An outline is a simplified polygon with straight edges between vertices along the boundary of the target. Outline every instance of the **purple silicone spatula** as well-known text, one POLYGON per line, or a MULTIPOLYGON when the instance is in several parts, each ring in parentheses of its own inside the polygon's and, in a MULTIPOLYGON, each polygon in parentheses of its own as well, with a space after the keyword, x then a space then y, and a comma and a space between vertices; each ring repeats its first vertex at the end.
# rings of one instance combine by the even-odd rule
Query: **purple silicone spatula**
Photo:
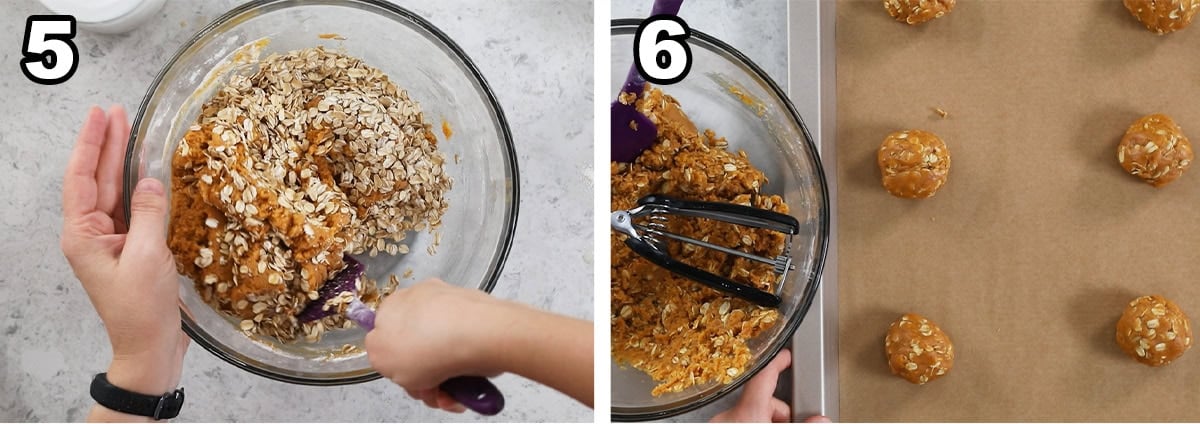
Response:
MULTIPOLYGON (((308 322, 323 318, 337 313, 336 309, 325 310, 322 305, 346 291, 356 294, 345 310, 345 316, 367 331, 374 330, 375 312, 370 307, 361 302, 357 295, 356 282, 365 270, 365 265, 348 255, 344 255, 345 268, 324 284, 318 291, 319 297, 308 305, 297 317, 302 322, 308 322)), ((461 376, 448 379, 439 385, 439 389, 445 392, 462 405, 482 415, 495 415, 502 411, 505 401, 497 387, 484 377, 472 376, 461 376)))
MULTIPOLYGON (((618 94, 618 100, 613 102, 610 107, 611 141, 611 160, 618 162, 631 163, 645 150, 649 148, 655 140, 657 135, 657 128, 649 118, 636 109, 635 105, 621 103, 620 96, 632 93, 634 102, 641 95, 644 89, 645 81, 640 74, 635 64, 631 64, 624 84, 618 94)), ((670 15, 677 15, 683 0, 655 0, 650 16, 665 14, 670 15)))

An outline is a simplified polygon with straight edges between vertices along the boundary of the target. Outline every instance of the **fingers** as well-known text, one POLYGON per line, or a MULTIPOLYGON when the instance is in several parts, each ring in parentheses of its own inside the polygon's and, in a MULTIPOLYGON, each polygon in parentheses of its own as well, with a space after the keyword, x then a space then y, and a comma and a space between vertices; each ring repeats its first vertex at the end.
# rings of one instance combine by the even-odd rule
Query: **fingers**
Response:
POLYGON ((436 393, 436 389, 426 389, 422 390, 409 391, 410 396, 423 402, 429 408, 437 409, 436 393))
POLYGON ((69 219, 78 218, 96 209, 97 202, 97 195, 96 174, 107 127, 104 112, 96 107, 92 107, 81 130, 66 169, 63 186, 63 200, 64 218, 69 219))
POLYGON ((107 129, 96 175, 98 189, 97 202, 97 209, 113 217, 116 224, 116 232, 121 233, 127 231, 124 224, 122 196, 123 170, 127 143, 129 135, 129 127, 126 112, 122 106, 114 105, 109 109, 107 129))
POLYGON ((777 374, 782 372, 791 366, 792 358, 791 350, 784 348, 772 360, 764 370, 770 370, 777 374))
POLYGON ((392 308, 389 305, 400 302, 400 300, 409 289, 407 288, 399 287, 389 295, 381 300, 376 307, 377 320, 388 310, 392 308))
POLYGON ((454 413, 462 413, 466 411, 466 408, 455 400, 447 393, 439 389, 435 391, 436 402, 439 408, 454 413))
POLYGON ((833 421, 829 418, 821 415, 816 415, 818 416, 814 416, 806 418, 804 422, 807 423, 830 423, 833 421))
POLYGON ((727 422, 726 418, 725 417, 727 413, 727 411, 723 411, 723 412, 717 414, 712 417, 709 422, 712 423, 720 423, 727 422))
POLYGON ((777 386, 779 374, 791 364, 791 355, 789 350, 783 350, 765 367, 747 383, 743 392, 740 403, 746 403, 752 405, 761 405, 765 406, 769 400, 775 400, 774 396, 774 392, 777 386))
POLYGON ((439 409, 454 413, 464 413, 467 409, 456 401, 446 393, 437 388, 429 388, 431 389, 413 390, 405 389, 406 393, 411 397, 424 403, 428 408, 439 409))
POLYGON ((149 253, 166 253, 166 235, 167 201, 163 184, 154 178, 143 178, 137 185, 131 201, 131 218, 126 244, 126 254, 132 250, 134 254, 143 255, 149 253))
POLYGON ((789 422, 791 417, 790 408, 786 402, 776 398, 772 398, 770 403, 771 405, 771 422, 789 422))

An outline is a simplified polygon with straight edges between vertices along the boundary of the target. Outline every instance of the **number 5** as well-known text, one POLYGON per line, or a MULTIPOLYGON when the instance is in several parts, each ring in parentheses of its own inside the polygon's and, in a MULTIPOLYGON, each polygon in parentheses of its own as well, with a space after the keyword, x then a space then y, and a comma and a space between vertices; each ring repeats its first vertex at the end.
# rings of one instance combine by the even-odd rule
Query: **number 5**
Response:
POLYGON ((32 15, 27 20, 22 47, 21 69, 27 78, 36 83, 46 85, 54 85, 67 81, 75 72, 78 66, 79 55, 77 47, 71 40, 76 34, 76 21, 73 16, 45 15, 32 15))

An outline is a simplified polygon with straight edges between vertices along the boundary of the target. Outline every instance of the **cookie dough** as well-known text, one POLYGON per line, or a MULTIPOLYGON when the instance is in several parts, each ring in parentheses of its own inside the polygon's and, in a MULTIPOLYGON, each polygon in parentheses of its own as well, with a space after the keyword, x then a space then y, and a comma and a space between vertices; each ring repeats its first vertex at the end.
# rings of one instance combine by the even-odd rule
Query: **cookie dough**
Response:
MULTIPOLYGON (((299 322, 296 316, 321 296, 319 290, 331 276, 345 268, 342 256, 408 253, 408 244, 402 244, 409 231, 436 231, 448 206, 444 195, 453 186, 444 169, 445 156, 437 150, 437 139, 415 100, 377 69, 354 57, 317 47, 273 55, 255 63, 254 72, 232 74, 216 94, 203 104, 195 121, 176 148, 171 163, 171 223, 167 244, 175 256, 177 272, 193 280, 197 294, 209 305, 234 321, 245 334, 272 337, 286 344, 301 339, 315 343, 327 329, 343 327, 347 322, 340 313, 312 322, 299 322)), ((374 284, 365 279, 358 295, 369 306, 377 299, 374 284)))
POLYGON ((884 0, 884 5, 890 15, 898 21, 906 23, 910 25, 917 25, 933 19, 939 18, 952 11, 956 3, 956 0, 884 0))
POLYGON ((1190 165, 1195 156, 1189 141, 1171 118, 1162 114, 1151 114, 1140 119, 1131 125, 1121 140, 1118 147, 1118 161, 1127 172, 1142 179, 1155 187, 1161 187, 1179 178, 1190 165))
POLYGON ((1149 30, 1161 35, 1182 29, 1188 26, 1194 17, 1200 10, 1200 0, 1124 0, 1124 4, 1131 14, 1149 30))
MULTIPOLYGON (((727 384, 750 370, 755 354, 749 344, 755 337, 783 322, 779 311, 738 300, 655 265, 625 245, 621 235, 611 233, 611 353, 618 364, 644 371, 657 385, 649 392, 653 396, 668 395, 706 384, 727 384)), ((789 209, 781 196, 765 194, 768 178, 743 152, 730 148, 728 141, 713 131, 696 126, 677 99, 648 84, 633 100, 637 109, 658 125, 657 141, 632 163, 611 162, 611 204, 614 209, 632 209, 643 196, 654 193, 686 199, 740 204, 787 214, 789 209)), ((782 253, 788 244, 782 233, 683 216, 668 221, 667 231, 738 248, 769 258, 782 253)), ((692 249, 671 245, 671 251, 677 260, 748 286, 770 291, 779 286, 772 266, 739 258, 711 249, 692 249)))
POLYGON ((950 155, 944 142, 935 134, 920 130, 904 130, 887 135, 878 152, 877 159, 882 176, 882 183, 885 189, 897 197, 916 199, 931 197, 946 182, 950 165, 950 155))
POLYGON ((1116 330, 1116 342, 1125 353, 1138 362, 1153 367, 1166 365, 1181 356, 1190 348, 1192 340, 1188 319, 1182 310, 1173 302, 1157 295, 1139 297, 1130 302, 1117 323, 1116 330))
POLYGON ((953 345, 947 335, 933 322, 917 314, 907 313, 891 324, 885 338, 885 352, 892 373, 914 384, 924 384, 945 375, 953 367, 954 357, 953 345))

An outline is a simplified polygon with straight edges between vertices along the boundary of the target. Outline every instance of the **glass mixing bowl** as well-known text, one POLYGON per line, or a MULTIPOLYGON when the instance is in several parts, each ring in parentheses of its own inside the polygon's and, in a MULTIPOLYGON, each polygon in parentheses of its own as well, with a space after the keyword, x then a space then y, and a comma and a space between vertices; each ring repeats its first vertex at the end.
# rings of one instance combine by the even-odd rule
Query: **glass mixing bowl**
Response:
MULTIPOLYGON (((489 86, 470 59, 446 35, 416 14, 382 1, 300 0, 255 1, 230 11, 200 31, 168 63, 150 87, 133 124, 127 154, 124 183, 126 212, 133 187, 140 177, 154 177, 170 185, 171 160, 178 142, 198 115, 200 109, 230 73, 227 64, 241 48, 265 37, 270 40, 262 49, 262 55, 322 45, 330 49, 340 49, 383 71, 422 106, 426 119, 436 128, 445 120, 454 133, 447 141, 438 130, 439 149, 447 159, 444 170, 455 183, 446 195, 450 206, 443 219, 442 236, 434 256, 425 251, 433 237, 426 233, 409 233, 410 255, 362 257, 369 277, 385 282, 389 273, 401 277, 410 268, 414 278, 439 277, 450 283, 490 291, 497 280, 510 247, 517 217, 518 197, 517 165, 507 122, 489 86)), ((338 354, 345 344, 361 347, 365 333, 359 329, 329 331, 320 343, 281 344, 273 339, 247 338, 233 321, 217 313, 200 299, 190 279, 179 277, 183 328, 197 344, 241 369, 280 381, 316 385, 350 384, 377 379, 364 353, 338 354)), ((402 286, 415 279, 402 279, 402 286)))
MULTIPOLYGON (((802 321, 814 299, 826 253, 829 222, 829 209, 826 182, 814 141, 788 98, 761 69, 732 47, 693 28, 688 43, 693 56, 691 71, 682 82, 660 87, 665 93, 675 97, 699 130, 711 129, 728 140, 731 150, 744 150, 753 164, 765 173, 769 182, 762 191, 781 195, 790 207, 791 214, 801 222, 800 233, 792 237, 791 250, 796 267, 782 287, 779 323, 747 343, 753 357, 748 369, 730 384, 712 383, 694 386, 681 392, 652 396, 651 391, 656 384, 649 376, 636 369, 611 361, 612 389, 612 419, 620 421, 645 420, 669 417, 703 406, 736 389, 759 371, 783 348, 802 321)), ((641 20, 619 19, 611 22, 611 97, 616 98, 631 63, 634 34, 641 20)))

